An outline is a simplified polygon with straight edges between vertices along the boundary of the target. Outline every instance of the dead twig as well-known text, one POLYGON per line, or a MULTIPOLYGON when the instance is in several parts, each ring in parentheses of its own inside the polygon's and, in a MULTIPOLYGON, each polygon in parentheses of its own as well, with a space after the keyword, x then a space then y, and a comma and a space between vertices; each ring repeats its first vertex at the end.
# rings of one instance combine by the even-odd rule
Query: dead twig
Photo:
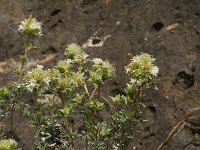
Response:
POLYGON ((200 111, 199 109, 194 111, 187 113, 189 114, 186 114, 184 118, 177 123, 174 127, 169 133, 165 140, 160 144, 156 150, 162 150, 162 149, 172 137, 176 135, 184 126, 185 125, 187 120, 190 119, 192 119, 200 117, 200 111))

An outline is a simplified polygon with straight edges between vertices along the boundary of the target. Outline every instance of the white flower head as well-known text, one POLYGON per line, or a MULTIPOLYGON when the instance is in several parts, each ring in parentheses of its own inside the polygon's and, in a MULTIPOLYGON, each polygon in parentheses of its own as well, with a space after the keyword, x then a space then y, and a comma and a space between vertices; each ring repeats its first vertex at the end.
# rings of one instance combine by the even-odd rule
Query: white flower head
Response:
POLYGON ((46 77, 44 80, 44 81, 48 86, 50 82, 51 81, 49 77, 46 77))
POLYGON ((73 64, 73 60, 71 59, 67 59, 67 63, 71 64, 72 62, 73 64))
POLYGON ((130 68, 125 68, 126 73, 128 73, 132 70, 130 68))
POLYGON ((19 83, 18 85, 17 83, 17 88, 21 88, 22 86, 23 85, 19 83))
POLYGON ((89 55, 88 54, 84 54, 83 57, 85 60, 89 55))
POLYGON ((30 80, 28 85, 26 87, 28 91, 33 92, 33 90, 36 85, 36 81, 34 80, 30 80))
POLYGON ((42 65, 37 65, 37 68, 42 69, 45 67, 42 65))
POLYGON ((15 140, 11 139, 9 139, 11 143, 12 143, 16 145, 17 145, 17 142, 15 140))
POLYGON ((20 22, 22 23, 18 26, 19 33, 20 32, 28 35, 39 36, 39 38, 42 34, 42 27, 41 29, 42 24, 43 23, 39 22, 34 18, 31 17, 33 16, 28 16, 30 17, 24 20, 20 22))
POLYGON ((151 71, 151 74, 155 76, 157 76, 158 72, 159 72, 159 68, 156 66, 154 66, 151 71))
POLYGON ((138 63, 140 61, 141 57, 140 56, 136 56, 132 58, 133 62, 138 63))
POLYGON ((136 79, 131 78, 130 82, 131 84, 135 84, 136 83, 136 79))
POLYGON ((3 139, 5 140, 1 140, 0 143, 0 149, 3 150, 8 150, 9 148, 9 150, 13 149, 11 150, 17 149, 17 142, 15 140, 11 139, 3 139))
POLYGON ((98 58, 93 58, 93 60, 91 60, 95 63, 93 64, 99 64, 103 62, 102 59, 98 58))

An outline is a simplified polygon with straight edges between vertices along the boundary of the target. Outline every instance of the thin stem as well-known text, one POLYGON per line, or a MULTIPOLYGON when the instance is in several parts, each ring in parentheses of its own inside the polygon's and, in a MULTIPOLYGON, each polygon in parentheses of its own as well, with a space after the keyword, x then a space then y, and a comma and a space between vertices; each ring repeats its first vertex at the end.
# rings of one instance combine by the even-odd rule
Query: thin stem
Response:
POLYGON ((97 99, 100 100, 100 94, 101 88, 101 84, 98 84, 98 85, 97 89, 98 87, 97 99))
MULTIPOLYGON (((86 132, 85 139, 85 150, 88 150, 88 143, 87 132, 87 128, 84 130, 86 131, 85 134, 86 132)), ((85 121, 86 123, 86 119, 83 115, 83 125, 87 126, 86 125, 85 121)), ((89 114, 89 116, 90 116, 90 115, 89 114)))
POLYGON ((54 118, 54 113, 55 101, 55 95, 54 93, 52 100, 51 101, 52 105, 51 114, 53 120, 54 118))
POLYGON ((14 135, 13 128, 13 121, 14 115, 13 117, 14 110, 14 106, 15 102, 14 101, 11 107, 11 117, 10 121, 11 127, 11 131, 10 132, 13 139, 13 133, 14 135))
MULTIPOLYGON (((14 120, 13 122, 14 117, 14 115, 13 117, 15 107, 16 99, 17 98, 14 98, 11 108, 11 118, 10 122, 11 126, 11 133, 12 137, 14 133, 13 129, 13 125, 14 123, 13 124, 14 120)), ((25 60, 21 60, 21 66, 19 72, 19 82, 21 82, 24 74, 24 69, 26 62, 26 60, 25 60)), ((24 42, 24 47, 25 45, 24 50, 24 55, 25 59, 27 58, 28 49, 29 39, 30 41, 30 36, 27 37, 27 42, 24 42)))
POLYGON ((92 93, 90 97, 89 96, 89 100, 93 98, 98 88, 99 87, 95 87, 95 88, 92 93))
POLYGON ((88 140, 86 135, 86 141, 85 139, 86 146, 86 150, 88 150, 88 140))
MULTIPOLYGON (((19 72, 19 81, 21 81, 23 77, 24 73, 24 66, 25 68, 26 61, 22 60, 21 62, 21 66, 19 72)), ((29 37, 28 35, 27 40, 24 45, 24 55, 23 55, 25 58, 26 60, 28 51, 28 46, 30 39, 30 35, 29 37)))
POLYGON ((100 122, 98 122, 97 125, 95 135, 96 141, 98 141, 99 137, 99 130, 100 122))
POLYGON ((84 84, 84 89, 88 97, 90 95, 86 84, 84 84))
POLYGON ((68 117, 67 120, 68 124, 67 127, 70 133, 70 138, 71 142, 70 145, 73 150, 74 148, 74 139, 72 134, 73 130, 72 128, 71 117, 68 117))
POLYGON ((22 62, 19 73, 19 81, 21 81, 23 77, 24 71, 23 72, 24 68, 24 64, 25 65, 23 61, 22 62))
MULTIPOLYGON (((100 87, 101 89, 101 84, 98 84, 97 89, 97 100, 100 101, 100 89, 101 91, 100 87)), ((102 120, 99 114, 99 110, 94 111, 96 112, 96 116, 98 123, 102 120)))
POLYGON ((172 136, 173 136, 177 129, 185 120, 181 120, 180 122, 176 124, 176 125, 170 132, 167 137, 159 146, 156 150, 162 150, 163 147, 172 136))
POLYGON ((110 108, 110 112, 112 116, 113 114, 113 105, 108 101, 110 100, 108 100, 104 97, 101 95, 101 98, 108 103, 108 104, 110 108))
POLYGON ((64 108, 65 105, 65 98, 62 93, 60 89, 57 89, 57 92, 60 99, 64 108))
POLYGON ((109 150, 109 139, 107 139, 106 142, 106 150, 109 150))
POLYGON ((37 105, 37 93, 34 93, 34 104, 37 105))
MULTIPOLYGON (((13 139, 14 133, 15 130, 13 129, 14 125, 14 110, 15 104, 17 99, 19 98, 17 94, 15 93, 16 94, 12 102, 11 107, 11 111, 10 109, 11 113, 10 122, 11 127, 11 131, 10 132, 13 139)), ((16 91, 15 90, 15 92, 16 92, 16 91)), ((18 91, 17 90, 17 92, 18 92, 18 91)), ((15 127, 15 129, 16 129, 16 128, 15 127)))
POLYGON ((74 140, 71 136, 71 141, 72 149, 74 149, 74 140))
POLYGON ((192 112, 190 113, 186 116, 186 117, 179 121, 169 133, 165 140, 160 144, 156 150, 162 150, 163 148, 167 143, 179 130, 177 130, 182 128, 182 126, 184 126, 187 120, 190 119, 198 118, 200 115, 200 113, 198 112, 194 112, 194 115, 193 112, 192 112), (181 123, 182 125, 180 128, 181 123))
POLYGON ((141 99, 142 95, 142 86, 140 86, 139 85, 138 90, 135 96, 134 97, 134 106, 133 106, 135 111, 136 111, 140 110, 139 103, 141 99))

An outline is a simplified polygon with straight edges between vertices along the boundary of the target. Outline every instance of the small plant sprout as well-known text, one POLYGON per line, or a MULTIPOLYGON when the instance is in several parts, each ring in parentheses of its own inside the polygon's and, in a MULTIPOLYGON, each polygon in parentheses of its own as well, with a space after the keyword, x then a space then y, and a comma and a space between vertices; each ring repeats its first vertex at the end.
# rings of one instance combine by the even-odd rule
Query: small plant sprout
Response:
MULTIPOLYGON (((35 129, 35 149, 40 150, 66 150, 86 149, 103 150, 118 149, 125 150, 129 147, 137 127, 142 121, 141 111, 144 106, 142 100, 145 89, 155 86, 155 80, 158 74, 159 69, 155 64, 155 59, 150 55, 145 53, 132 57, 130 64, 124 67, 129 78, 127 85, 122 94, 111 96, 105 94, 102 88, 108 80, 112 80, 116 76, 115 67, 109 61, 98 58, 90 58, 83 48, 77 44, 73 43, 68 45, 65 50, 65 58, 59 61, 54 67, 46 69, 42 64, 38 65, 31 69, 25 69, 28 62, 28 52, 36 48, 32 39, 42 35, 41 22, 30 16, 20 23, 19 30, 25 40, 24 54, 20 56, 21 60, 21 65, 18 71, 18 81, 9 86, 4 87, 0 89, 0 116, 2 120, 10 112, 11 136, 5 136, 3 128, 0 131, 1 139, 14 138, 15 130, 21 130, 14 127, 14 111, 16 110, 24 116, 28 118, 30 126, 35 129), (34 99, 34 103, 28 103, 24 98, 34 99), (107 108, 107 118, 104 114, 107 108), (78 125, 74 118, 79 121, 78 125)), ((12 140, 2 140, 0 143, 0 150, 17 150, 17 144, 12 140)))

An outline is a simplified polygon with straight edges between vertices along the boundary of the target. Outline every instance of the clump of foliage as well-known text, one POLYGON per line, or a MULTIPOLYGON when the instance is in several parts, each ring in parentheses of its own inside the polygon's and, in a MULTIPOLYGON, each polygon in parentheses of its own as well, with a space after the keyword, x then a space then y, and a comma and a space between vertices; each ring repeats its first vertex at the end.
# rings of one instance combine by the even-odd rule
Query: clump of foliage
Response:
POLYGON ((1 140, 0 143, 0 150, 17 150, 17 145, 16 141, 15 141, 11 139, 7 139, 5 140, 1 140))
MULTIPOLYGON (((82 47, 74 43, 67 46, 65 50, 66 60, 60 60, 53 68, 45 69, 43 65, 38 65, 31 70, 25 70, 25 66, 28 61, 27 53, 37 48, 31 39, 42 36, 41 23, 31 16, 23 21, 22 20, 19 30, 26 40, 25 43, 24 54, 20 56, 21 60, 21 65, 17 73, 19 78, 16 82, 9 86, 2 87, 0 90, 0 114, 3 119, 9 112, 11 117, 11 138, 14 138, 13 115, 14 110, 20 111, 23 115, 29 119, 29 123, 36 131, 36 137, 35 146, 37 150, 42 150, 46 149, 51 150, 56 150, 76 149, 84 147, 86 150, 91 149, 97 150, 112 149, 127 149, 130 144, 137 126, 142 122, 141 111, 144 106, 142 102, 143 92, 145 88, 155 87, 155 79, 158 72, 158 68, 155 64, 155 59, 150 55, 145 53, 132 57, 129 65, 125 66, 125 70, 130 78, 124 91, 124 95, 117 95, 113 97, 104 97, 101 89, 104 85, 106 81, 111 79, 116 76, 115 70, 114 66, 107 61, 99 58, 90 59, 82 47), (28 93, 34 97, 34 104, 31 105, 22 101, 22 96, 28 93), (73 114, 79 114, 82 126, 79 128, 75 128, 73 118, 73 114), (109 119, 106 119, 100 114, 105 111, 106 106, 110 108, 108 116, 109 119), (43 98, 48 96, 48 100, 43 98)), ((9 145, 12 140, 3 140, 0 145, 1 146, 9 145)), ((16 145, 10 144, 11 148, 7 150, 16 150, 16 145)), ((4 139, 3 130, 0 138, 4 139)))

